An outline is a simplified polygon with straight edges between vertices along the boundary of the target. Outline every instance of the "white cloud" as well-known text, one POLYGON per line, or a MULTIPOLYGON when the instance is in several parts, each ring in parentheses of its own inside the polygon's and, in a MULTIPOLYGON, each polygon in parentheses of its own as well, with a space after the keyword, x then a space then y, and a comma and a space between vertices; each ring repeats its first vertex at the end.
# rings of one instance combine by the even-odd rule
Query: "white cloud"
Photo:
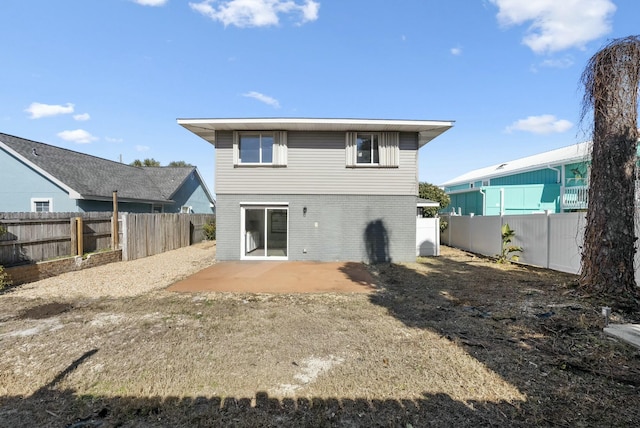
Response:
POLYGON ((540 134, 561 133, 570 129, 574 125, 571 122, 563 119, 558 119, 553 115, 546 114, 548 115, 530 116, 525 119, 521 119, 515 122, 506 128, 506 132, 519 131, 532 132, 530 133, 540 134))
POLYGON ((158 6, 162 6, 168 2, 168 0, 133 0, 134 3, 145 6, 154 6, 152 7, 158 6))
POLYGON ((548 59, 542 62, 540 65, 544 67, 555 68, 560 68, 562 69, 571 67, 574 63, 573 59, 568 57, 564 57, 566 58, 556 59, 548 59))
POLYGON ((108 137, 109 136, 105 137, 105 140, 110 143, 122 143, 124 140, 122 138, 118 138, 108 137))
POLYGON ((570 57, 564 57, 566 58, 554 59, 547 59, 537 64, 532 65, 530 69, 532 72, 537 73, 539 70, 539 68, 552 68, 563 69, 570 68, 574 64, 574 60, 570 57))
POLYGON ((73 116, 73 118, 77 121, 86 121, 90 120, 90 116, 88 113, 84 113, 82 114, 78 114, 73 116))
POLYGON ((274 107, 275 108, 279 108, 280 106, 279 102, 276 99, 258 92, 253 91, 243 94, 244 97, 254 98, 255 99, 266 104, 274 107))
POLYGON ((261 27, 279 25, 280 15, 298 15, 298 25, 308 22, 317 20, 320 4, 312 0, 305 0, 301 3, 297 0, 203 0, 197 3, 189 3, 191 8, 215 21, 221 21, 225 26, 232 25, 239 27, 261 27))
POLYGON ((582 49, 587 42, 594 40, 605 35, 611 31, 611 20, 616 8, 612 0, 537 0, 533 1, 511 0, 489 0, 499 8, 497 17, 500 24, 507 27, 532 22, 522 42, 536 53, 554 52, 576 47, 582 49))
POLYGON ((135 148, 136 151, 139 152, 145 152, 150 150, 150 147, 148 146, 140 145, 136 145, 135 148))
POLYGON ((75 130, 66 130, 58 133, 57 136, 66 141, 74 142, 80 144, 87 144, 98 140, 98 138, 92 135, 88 132, 81 129, 75 130))
POLYGON ((30 119, 38 119, 44 117, 60 115, 65 114, 69 114, 74 112, 74 104, 68 103, 65 105, 52 105, 35 102, 33 102, 28 108, 23 111, 30 113, 30 119))
POLYGON ((462 48, 458 47, 455 47, 450 49, 450 53, 455 56, 458 56, 462 54, 462 48))

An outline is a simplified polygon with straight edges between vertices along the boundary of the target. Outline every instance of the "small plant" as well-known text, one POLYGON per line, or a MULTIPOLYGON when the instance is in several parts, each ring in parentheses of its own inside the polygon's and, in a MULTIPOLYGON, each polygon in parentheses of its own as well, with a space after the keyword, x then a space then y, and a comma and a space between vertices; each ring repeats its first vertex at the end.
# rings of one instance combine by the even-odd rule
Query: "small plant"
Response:
POLYGON ((216 225, 215 218, 214 220, 206 221, 208 222, 203 225, 203 230, 204 236, 206 240, 215 240, 216 238, 216 225))
POLYGON ((517 262, 519 259, 519 255, 514 253, 518 253, 523 251, 522 247, 513 245, 511 245, 512 239, 516 235, 514 230, 510 228, 507 222, 501 227, 501 253, 497 257, 497 263, 504 263, 517 262))
MULTIPOLYGON (((12 284, 12 282, 9 278, 9 277, 7 273, 2 265, 0 265, 0 290, 1 290, 8 286, 12 284)), ((4 235, 6 233, 6 229, 4 227, 0 226, 0 236, 4 235)))

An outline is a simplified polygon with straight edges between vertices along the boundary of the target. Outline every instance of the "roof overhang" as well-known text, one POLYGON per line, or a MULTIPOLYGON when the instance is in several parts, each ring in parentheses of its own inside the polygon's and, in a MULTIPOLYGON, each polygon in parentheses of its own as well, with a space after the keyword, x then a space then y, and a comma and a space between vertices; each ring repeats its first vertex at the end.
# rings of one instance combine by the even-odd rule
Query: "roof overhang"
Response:
POLYGON ((215 131, 252 131, 269 130, 292 131, 336 131, 340 132, 357 131, 383 132, 387 131, 406 132, 414 132, 419 134, 419 148, 454 126, 454 121, 409 120, 356 119, 304 118, 237 118, 235 119, 178 119, 177 123, 215 146, 215 131))
POLYGON ((440 203, 438 202, 427 199, 421 198, 417 197, 419 198, 416 198, 416 203, 417 207, 422 208, 436 208, 440 207, 440 203))

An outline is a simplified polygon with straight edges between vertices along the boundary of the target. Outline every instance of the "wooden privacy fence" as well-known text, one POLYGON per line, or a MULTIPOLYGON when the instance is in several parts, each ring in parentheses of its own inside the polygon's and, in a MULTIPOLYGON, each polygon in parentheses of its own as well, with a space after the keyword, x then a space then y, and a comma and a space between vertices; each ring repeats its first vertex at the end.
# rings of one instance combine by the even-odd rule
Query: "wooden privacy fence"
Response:
POLYGON ((132 260, 149 256, 172 250, 190 245, 190 220, 188 215, 166 214, 124 214, 120 217, 122 236, 120 241, 123 254, 123 260, 132 260))
POLYGON ((12 266, 79 254, 78 249, 88 253, 110 248, 111 242, 111 214, 107 212, 75 213, 66 213, 0 213, 0 227, 6 229, 5 233, 0 236, 0 264, 7 266, 12 266), (77 218, 82 219, 78 223, 77 218))
MULTIPOLYGON (((12 266, 110 249, 112 245, 112 212, 70 213, 0 213, 0 226, 8 230, 0 236, 0 265, 12 266)), ((121 213, 119 217, 118 240, 123 260, 132 260, 187 246, 204 240, 203 226, 210 221, 215 221, 215 214, 141 214, 121 213)))

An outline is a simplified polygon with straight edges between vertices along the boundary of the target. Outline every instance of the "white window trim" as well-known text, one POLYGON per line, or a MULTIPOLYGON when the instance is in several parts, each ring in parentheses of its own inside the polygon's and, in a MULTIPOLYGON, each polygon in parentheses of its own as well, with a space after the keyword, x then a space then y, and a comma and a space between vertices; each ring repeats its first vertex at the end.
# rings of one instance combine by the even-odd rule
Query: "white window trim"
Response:
MULTIPOLYGON (((288 148, 287 135, 287 131, 233 131, 233 161, 235 167, 283 167, 287 165, 288 148), (269 136, 273 137, 272 156, 272 162, 242 162, 240 155, 240 140, 243 135, 259 135, 261 140, 263 136, 269 136)), ((262 143, 261 141, 259 155, 262 160, 262 143)))
POLYGON ((370 166, 376 167, 380 166, 380 141, 382 137, 380 132, 356 132, 356 166, 360 167, 361 166, 365 167, 370 166), (359 162, 358 155, 358 147, 357 142, 360 136, 366 136, 372 139, 372 146, 370 150, 370 162, 359 162), (374 162, 374 150, 373 143, 374 137, 377 137, 378 149, 377 148, 378 156, 378 162, 374 162))
POLYGON ((183 205, 185 206, 181 206, 180 214, 181 213, 185 213, 189 214, 193 212, 193 210, 192 206, 191 206, 183 205))
POLYGON ((53 212, 53 198, 31 198, 31 212, 37 212, 36 209, 36 203, 41 202, 48 202, 49 206, 49 211, 47 212, 53 212))
POLYGON ((378 132, 353 131, 346 132, 345 139, 346 168, 399 168, 399 153, 399 132, 378 132), (358 134, 378 135, 378 163, 357 163, 357 138, 358 134))
POLYGON ((290 232, 289 228, 290 224, 290 217, 289 215, 290 211, 288 202, 241 202, 240 205, 241 212, 240 225, 240 260, 258 260, 281 261, 289 260, 290 242, 290 232), (260 209, 260 208, 265 209, 265 214, 267 209, 282 209, 287 211, 287 256, 246 256, 245 219, 245 213, 247 208, 260 209))

